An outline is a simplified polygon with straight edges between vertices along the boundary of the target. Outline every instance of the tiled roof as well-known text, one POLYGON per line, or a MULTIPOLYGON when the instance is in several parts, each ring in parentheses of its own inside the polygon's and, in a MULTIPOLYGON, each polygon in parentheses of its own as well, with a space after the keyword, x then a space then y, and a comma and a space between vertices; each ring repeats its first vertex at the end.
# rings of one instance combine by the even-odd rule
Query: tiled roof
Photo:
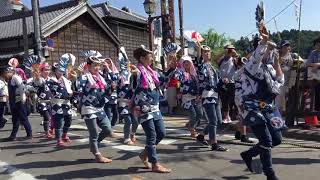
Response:
MULTIPOLYGON (((31 11, 27 11, 25 12, 19 12, 12 15, 4 16, 0 17, 0 39, 3 39, 19 37, 23 35, 22 20, 23 17, 26 17, 27 29, 28 34, 33 33, 33 20, 31 11)), ((101 18, 104 17, 111 17, 121 19, 138 23, 146 24, 147 20, 140 15, 134 13, 130 13, 108 5, 104 3, 103 3, 92 6, 93 11, 101 18)), ((40 20, 43 28, 48 23, 58 16, 60 16, 75 8, 80 4, 77 0, 71 0, 63 3, 56 4, 40 8, 40 20)), ((1 3, 4 0, 0 0, 1 3)))
POLYGON ((108 5, 104 3, 100 3, 102 4, 97 4, 92 6, 97 14, 102 18, 103 17, 110 17, 125 20, 139 23, 146 24, 147 22, 147 18, 132 12, 127 12, 112 6, 108 5))
POLYGON ((5 16, 11 15, 12 13, 12 11, 9 7, 7 2, 9 1, 6 0, 0 0, 0 8, 1 6, 0 11, 0 17, 5 16))
MULTIPOLYGON (((27 31, 30 35, 33 31, 33 20, 31 15, 32 15, 31 11, 27 11, 27 12, 16 13, 16 14, 8 16, 0 17, 0 39, 12 38, 22 36, 23 34, 22 21, 22 17, 26 17, 27 31)), ((75 1, 68 1, 68 2, 50 6, 40 8, 40 20, 42 25, 44 25, 56 17, 73 8, 79 3, 75 4, 75 1)))
MULTIPOLYGON (((14 12, 15 11, 11 9, 11 5, 10 5, 8 0, 0 0, 0 17, 9 16, 13 14, 14 12)), ((23 6, 26 11, 28 10, 28 9, 24 4, 23 6)))

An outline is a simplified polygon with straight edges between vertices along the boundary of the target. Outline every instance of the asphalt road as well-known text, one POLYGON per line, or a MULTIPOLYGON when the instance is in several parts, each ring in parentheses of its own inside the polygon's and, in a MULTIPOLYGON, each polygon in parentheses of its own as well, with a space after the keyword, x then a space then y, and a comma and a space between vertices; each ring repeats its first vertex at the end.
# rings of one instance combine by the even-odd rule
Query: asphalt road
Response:
MULTIPOLYGON (((34 139, 26 141, 19 139, 14 142, 0 142, 0 180, 13 179, 21 180, 44 179, 54 180, 71 179, 119 179, 124 180, 157 179, 161 180, 170 179, 204 179, 227 180, 238 180, 247 179, 262 180, 267 178, 263 176, 259 159, 253 161, 255 173, 251 173, 246 170, 245 166, 239 157, 239 153, 249 148, 248 146, 229 144, 224 145, 231 150, 228 152, 213 152, 207 147, 199 144, 188 137, 188 133, 184 127, 185 119, 166 119, 167 134, 171 137, 164 139, 158 147, 160 162, 173 169, 172 173, 168 174, 160 174, 152 173, 144 168, 137 155, 144 147, 144 138, 141 128, 139 128, 140 136, 138 136, 138 143, 133 146, 126 146, 121 143, 122 133, 122 125, 117 125, 116 129, 119 137, 115 138, 107 138, 102 144, 101 152, 114 160, 111 164, 100 164, 95 162, 89 150, 88 139, 88 134, 84 122, 79 119, 73 121, 72 129, 70 130, 72 142, 64 149, 57 149, 55 145, 55 141, 49 141, 43 137, 40 115, 35 114, 30 116, 34 134, 34 139)), ((274 167, 278 175, 281 180, 308 180, 319 179, 320 159, 319 150, 313 149, 296 148, 288 145, 281 145, 273 150, 273 159, 274 167)), ((4 129, 0 130, 0 137, 5 139, 10 133, 11 123, 8 123, 4 129)), ((231 135, 225 132, 219 139, 234 141, 231 135)), ((306 141, 301 141, 290 139, 289 142, 294 142, 308 144, 314 144, 314 142, 306 141)), ((24 130, 20 130, 18 136, 22 137, 26 136, 24 130)))

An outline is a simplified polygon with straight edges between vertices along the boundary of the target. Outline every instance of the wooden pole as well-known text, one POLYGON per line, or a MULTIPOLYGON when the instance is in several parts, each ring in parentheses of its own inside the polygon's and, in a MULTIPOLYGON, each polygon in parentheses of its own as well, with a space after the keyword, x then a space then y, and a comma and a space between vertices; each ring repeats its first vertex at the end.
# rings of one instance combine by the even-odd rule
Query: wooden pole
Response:
MULTIPOLYGON (((23 44, 24 50, 24 59, 28 58, 29 54, 29 49, 28 36, 27 29, 26 16, 23 16, 22 20, 23 34, 23 38, 24 46, 23 44)), ((25 7, 23 7, 22 10, 24 12, 26 11, 25 7)))
POLYGON ((40 22, 39 5, 39 1, 37 0, 31 0, 32 5, 33 19, 34 31, 35 47, 35 54, 41 56, 42 58, 42 53, 41 36, 41 27, 40 22))
MULTIPOLYGON (((165 29, 166 24, 167 8, 167 4, 166 0, 160 0, 161 4, 161 8, 162 24, 162 44, 163 48, 165 46, 166 38, 166 33, 164 29, 165 29)), ((165 71, 166 65, 165 58, 164 60, 164 55, 162 55, 161 58, 161 64, 163 71, 165 71)))
POLYGON ((168 0, 169 10, 170 22, 172 34, 172 39, 171 37, 172 42, 174 42, 175 44, 176 40, 175 24, 175 15, 174 0, 168 0))
POLYGON ((149 37, 149 48, 152 52, 154 48, 153 49, 154 44, 154 40, 153 25, 153 19, 150 14, 148 19, 149 37))
POLYGON ((183 33, 184 35, 184 30, 183 26, 184 28, 183 9, 183 0, 179 0, 178 2, 179 10, 179 18, 180 34, 180 40, 181 46, 183 50, 183 54, 184 53, 184 49, 185 47, 183 33))
POLYGON ((298 55, 300 55, 301 41, 301 19, 302 5, 302 0, 300 0, 299 18, 298 33, 298 55))
MULTIPOLYGON (((301 93, 300 92, 300 65, 298 64, 297 70, 297 74, 295 87, 295 91, 294 110, 293 117, 290 115, 288 119, 290 121, 286 124, 288 124, 288 126, 294 126, 294 123, 295 119, 299 113, 300 112, 300 108, 301 102, 299 101, 301 93)), ((298 35, 298 56, 300 56, 301 37, 301 20, 302 4, 302 0, 300 0, 299 18, 298 35)), ((291 113, 287 113, 288 116, 291 113)), ((297 123, 298 125, 298 121, 297 119, 297 123)))

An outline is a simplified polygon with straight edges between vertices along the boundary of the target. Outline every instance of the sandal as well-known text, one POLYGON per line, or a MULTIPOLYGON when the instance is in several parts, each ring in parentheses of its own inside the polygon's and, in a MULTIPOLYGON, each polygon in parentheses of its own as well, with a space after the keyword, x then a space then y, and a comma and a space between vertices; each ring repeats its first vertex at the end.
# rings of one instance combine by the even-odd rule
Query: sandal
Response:
POLYGON ((192 138, 196 138, 198 135, 195 129, 193 128, 188 128, 188 129, 190 133, 190 135, 192 138))
POLYGON ((224 152, 229 151, 229 149, 224 147, 220 145, 215 143, 216 144, 212 144, 211 150, 214 151, 219 151, 224 152))
POLYGON ((58 139, 60 140, 57 140, 57 147, 62 148, 66 147, 65 146, 64 141, 63 143, 62 139, 58 139))

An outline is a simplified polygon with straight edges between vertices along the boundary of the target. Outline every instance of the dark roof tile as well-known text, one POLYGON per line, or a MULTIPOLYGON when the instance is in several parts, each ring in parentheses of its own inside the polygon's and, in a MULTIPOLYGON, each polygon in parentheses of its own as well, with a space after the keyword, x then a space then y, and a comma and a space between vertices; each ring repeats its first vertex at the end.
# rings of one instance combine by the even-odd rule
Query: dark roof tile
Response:
POLYGON ((114 18, 121 19, 134 22, 145 24, 147 23, 147 18, 143 16, 133 12, 130 12, 130 13, 117 8, 106 4, 104 3, 100 3, 102 4, 98 4, 91 6, 93 7, 95 12, 102 18, 103 17, 110 17, 114 18), (109 15, 107 11, 106 13, 106 7, 103 6, 107 6, 107 8, 110 14, 109 15))
MULTIPOLYGON (((33 33, 33 19, 30 11, 26 12, 23 12, 19 13, 9 16, 0 18, 0 39, 12 38, 16 37, 21 36, 23 35, 22 24, 22 17, 26 17, 27 29, 29 34, 33 33)), ((69 1, 68 0, 69 4, 65 3, 57 4, 50 6, 44 7, 40 9, 40 20, 42 25, 43 25, 47 23, 59 15, 74 7, 75 7, 74 1, 69 1)))
MULTIPOLYGON (((4 39, 18 37, 23 35, 22 24, 22 17, 26 17, 28 35, 29 34, 33 33, 33 20, 31 11, 26 11, 24 12, 19 12, 12 15, 4 16, 0 17, 0 39, 4 39)), ((111 6, 108 6, 104 3, 103 3, 92 6, 94 11, 100 18, 105 17, 111 17, 121 19, 138 23, 146 24, 147 20, 140 15, 133 13, 129 13, 119 9, 111 6)), ((40 8, 40 20, 42 25, 44 25, 52 20, 56 17, 77 6, 79 2, 76 0, 67 1, 62 3, 52 5, 40 8)))

